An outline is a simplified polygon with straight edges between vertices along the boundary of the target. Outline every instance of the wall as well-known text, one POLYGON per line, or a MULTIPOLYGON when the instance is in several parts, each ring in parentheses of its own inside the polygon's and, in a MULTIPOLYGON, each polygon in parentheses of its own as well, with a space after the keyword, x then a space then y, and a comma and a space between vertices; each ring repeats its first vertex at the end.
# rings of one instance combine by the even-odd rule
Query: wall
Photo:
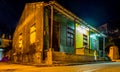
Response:
MULTIPOLYGON (((76 38, 76 54, 85 55, 86 55, 85 52, 87 50, 83 48, 85 48, 89 49, 89 30, 86 29, 88 28, 83 28, 83 26, 82 28, 83 24, 78 23, 74 24, 76 25, 76 36, 75 34, 76 38), (88 36, 87 37, 85 40, 83 36, 84 35, 88 36), (84 42, 87 43, 87 46, 84 46, 84 42), (87 38, 87 42, 86 40, 87 38)), ((84 25, 84 27, 85 27, 85 26, 84 25)))
POLYGON ((76 48, 82 48, 83 46, 83 33, 82 35, 80 28, 79 30, 80 26, 77 22, 76 24, 76 48))
POLYGON ((42 53, 43 45, 43 18, 44 20, 43 15, 43 4, 42 2, 40 3, 28 3, 26 4, 23 12, 20 19, 18 24, 15 30, 13 37, 13 58, 12 58, 14 62, 26 62, 40 63, 42 58, 42 54, 40 53, 42 53), (33 48, 30 44, 30 28, 34 23, 36 27, 36 40, 33 48), (20 49, 18 43, 19 45, 18 41, 19 43, 19 38, 18 38, 21 33, 22 33, 22 37, 23 43, 22 41, 23 47, 23 49, 20 49), (38 61, 38 59, 40 59, 39 62, 38 61))
POLYGON ((81 55, 71 54, 66 53, 62 52, 53 52, 53 61, 58 61, 59 63, 59 61, 63 63, 68 63, 68 62, 72 63, 79 62, 83 62, 94 61, 94 56, 81 55))

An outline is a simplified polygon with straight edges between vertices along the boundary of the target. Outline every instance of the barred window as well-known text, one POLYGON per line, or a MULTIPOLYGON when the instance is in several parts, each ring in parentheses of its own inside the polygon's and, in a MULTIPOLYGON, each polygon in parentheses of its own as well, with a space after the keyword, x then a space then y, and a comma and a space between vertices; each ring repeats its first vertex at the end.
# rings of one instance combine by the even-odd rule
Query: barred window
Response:
POLYGON ((87 35, 83 34, 83 45, 86 49, 88 46, 88 39, 87 35))
POLYGON ((74 30, 72 28, 68 27, 67 28, 67 36, 66 34, 67 38, 66 36, 67 40, 65 41, 67 41, 67 45, 70 46, 74 46, 74 30))

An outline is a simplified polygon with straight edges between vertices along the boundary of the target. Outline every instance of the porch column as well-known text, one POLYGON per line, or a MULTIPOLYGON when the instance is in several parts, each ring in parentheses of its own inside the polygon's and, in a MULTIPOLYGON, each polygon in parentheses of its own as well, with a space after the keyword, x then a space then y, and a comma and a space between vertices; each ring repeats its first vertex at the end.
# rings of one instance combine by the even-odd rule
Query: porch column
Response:
POLYGON ((76 19, 74 19, 74 54, 76 54, 76 19))
POLYGON ((106 53, 105 52, 105 36, 103 39, 103 56, 104 58, 106 53))
POLYGON ((50 36, 50 45, 49 49, 47 53, 47 64, 51 65, 52 63, 52 42, 53 38, 52 40, 53 34, 53 5, 51 3, 51 22, 50 29, 51 27, 50 36))

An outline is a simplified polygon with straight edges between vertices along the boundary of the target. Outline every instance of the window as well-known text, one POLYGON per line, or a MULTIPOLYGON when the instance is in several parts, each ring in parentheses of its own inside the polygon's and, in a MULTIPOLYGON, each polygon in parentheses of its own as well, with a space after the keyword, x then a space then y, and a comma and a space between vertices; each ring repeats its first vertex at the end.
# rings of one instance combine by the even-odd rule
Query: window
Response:
POLYGON ((0 46, 2 44, 0 40, 0 46))
POLYGON ((19 48, 22 48, 23 46, 22 42, 23 43, 22 33, 20 34, 19 35, 19 48))
POLYGON ((73 46, 74 44, 74 30, 72 28, 68 27, 67 28, 67 45, 69 46, 73 46))
POLYGON ((30 31, 30 44, 31 44, 35 43, 36 39, 36 28, 35 24, 31 26, 30 31))
POLYGON ((0 37, 0 45, 2 45, 2 39, 0 37))
POLYGON ((87 35, 83 34, 83 45, 86 49, 88 45, 88 40, 87 35))

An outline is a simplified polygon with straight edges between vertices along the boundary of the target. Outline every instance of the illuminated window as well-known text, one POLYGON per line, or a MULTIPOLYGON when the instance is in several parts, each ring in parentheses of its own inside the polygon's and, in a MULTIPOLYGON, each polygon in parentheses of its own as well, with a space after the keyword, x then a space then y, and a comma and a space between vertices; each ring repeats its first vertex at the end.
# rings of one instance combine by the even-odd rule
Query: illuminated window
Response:
POLYGON ((36 39, 36 28, 35 23, 32 27, 31 25, 30 32, 30 44, 31 44, 35 43, 36 39))
POLYGON ((67 28, 67 45, 69 46, 73 46, 74 44, 74 30, 72 28, 68 27, 67 28))
POLYGON ((19 48, 22 48, 23 46, 22 42, 23 44, 22 32, 19 36, 19 48))

